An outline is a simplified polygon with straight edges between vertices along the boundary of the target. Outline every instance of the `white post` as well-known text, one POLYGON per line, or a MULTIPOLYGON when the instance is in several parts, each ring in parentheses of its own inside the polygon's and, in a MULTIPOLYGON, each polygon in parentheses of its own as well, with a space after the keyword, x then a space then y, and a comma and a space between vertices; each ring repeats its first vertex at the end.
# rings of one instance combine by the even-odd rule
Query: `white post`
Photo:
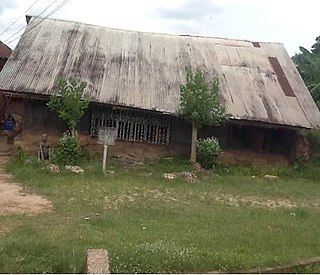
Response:
POLYGON ((105 172, 107 159, 107 153, 108 145, 104 144, 103 160, 103 164, 102 171, 105 172))

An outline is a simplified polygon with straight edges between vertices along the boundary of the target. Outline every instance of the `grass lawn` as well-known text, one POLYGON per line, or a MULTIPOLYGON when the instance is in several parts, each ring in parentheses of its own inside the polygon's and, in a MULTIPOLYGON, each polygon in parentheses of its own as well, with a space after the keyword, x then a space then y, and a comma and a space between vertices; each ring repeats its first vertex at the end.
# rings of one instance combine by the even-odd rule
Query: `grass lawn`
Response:
MULTIPOLYGON (((52 201, 54 208, 52 212, 33 215, 18 215, 0 216, 0 223, 8 229, 7 233, 0 235, 0 273, 79 273, 84 272, 86 248, 106 248, 110 253, 111 273, 206 272, 217 270, 224 271, 239 271, 254 268, 294 263, 298 260, 320 255, 320 164, 316 163, 305 166, 269 170, 268 173, 280 175, 277 180, 266 180, 261 176, 267 172, 258 167, 220 168, 215 173, 199 173, 197 182, 187 182, 182 176, 172 180, 162 178, 162 172, 188 171, 192 169, 186 162, 177 160, 163 160, 157 163, 149 162, 140 167, 125 168, 118 163, 112 162, 108 164, 108 169, 114 170, 115 174, 104 175, 100 171, 100 161, 94 160, 84 165, 85 173, 78 175, 65 171, 55 174, 49 173, 40 166, 32 162, 23 164, 13 161, 7 165, 7 170, 14 174, 16 180, 52 201)), ((320 272, 319 264, 307 269, 297 269, 296 272, 320 272)))

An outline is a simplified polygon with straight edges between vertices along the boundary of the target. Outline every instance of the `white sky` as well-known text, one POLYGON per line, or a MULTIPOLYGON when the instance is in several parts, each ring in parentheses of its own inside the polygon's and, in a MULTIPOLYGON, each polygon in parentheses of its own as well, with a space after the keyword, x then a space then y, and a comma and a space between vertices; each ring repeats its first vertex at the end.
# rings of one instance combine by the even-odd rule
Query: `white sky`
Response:
MULTIPOLYGON (((179 34, 187 34, 204 35, 229 38, 244 39, 256 41, 283 42, 290 55, 299 51, 299 46, 303 46, 309 49, 314 42, 316 37, 320 35, 320 25, 319 20, 320 4, 319 0, 211 0, 69 0, 63 7, 50 17, 55 18, 78 21, 102 26, 133 30, 179 34)), ((10 38, 13 34, 26 25, 25 12, 35 0, 0 0, 0 34, 15 20, 20 16, 23 16, 10 29, 0 36, 1 41, 8 43, 13 49, 19 40, 11 41, 19 36, 22 31, 10 38)), ((39 15, 50 3, 54 2, 42 16, 46 16, 65 0, 38 0, 27 14, 39 15)))

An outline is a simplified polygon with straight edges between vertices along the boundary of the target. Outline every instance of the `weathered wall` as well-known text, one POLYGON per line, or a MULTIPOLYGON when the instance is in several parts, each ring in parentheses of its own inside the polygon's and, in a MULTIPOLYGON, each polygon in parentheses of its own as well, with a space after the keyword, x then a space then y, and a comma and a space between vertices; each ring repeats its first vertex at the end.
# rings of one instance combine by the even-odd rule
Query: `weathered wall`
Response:
POLYGON ((198 137, 201 138, 215 137, 219 140, 220 146, 224 149, 228 148, 228 142, 230 127, 230 125, 226 124, 228 125, 218 126, 220 127, 209 126, 205 126, 199 129, 198 133, 198 137))
POLYGON ((222 155, 220 158, 221 162, 225 164, 229 164, 233 165, 240 164, 246 164, 265 165, 274 166, 279 165, 288 164, 288 157, 282 154, 266 153, 256 152, 251 150, 245 149, 233 149, 229 148, 224 150, 222 155))
MULTIPOLYGON (((63 120, 59 118, 57 114, 49 109, 46 104, 46 101, 26 99, 16 98, 10 98, 8 105, 8 112, 12 114, 17 114, 21 115, 24 119, 23 124, 23 129, 24 133, 36 130, 40 130, 44 132, 62 133, 68 129, 67 124, 63 120)), ((90 118, 90 107, 88 110, 80 121, 78 129, 83 132, 89 132, 90 118)))
POLYGON ((247 126, 239 125, 230 125, 229 129, 228 138, 228 147, 235 149, 250 149, 256 152, 272 153, 277 154, 281 154, 287 156, 289 156, 292 149, 294 145, 295 130, 283 128, 272 128, 252 126, 246 125, 247 126))
POLYGON ((191 142, 191 132, 192 134, 191 124, 186 122, 185 120, 174 117, 173 117, 171 121, 171 132, 170 141, 171 143, 186 144, 190 144, 191 142))
MULTIPOLYGON (((141 160, 145 158, 155 159, 165 157, 173 155, 170 150, 167 146, 163 145, 157 145, 141 143, 125 142, 117 141, 114 146, 109 146, 108 151, 108 155, 110 156, 122 158, 130 157, 131 158, 133 157, 141 160)), ((29 152, 33 154, 37 154, 38 145, 41 138, 43 131, 39 130, 32 130, 24 133, 16 138, 15 143, 20 145, 29 152)), ((102 155, 103 151, 103 145, 97 143, 97 139, 91 137, 87 134, 80 133, 80 143, 81 147, 86 149, 93 153, 97 153, 102 155)), ((48 142, 51 147, 55 147, 57 144, 61 135, 52 131, 48 135, 48 142)))
POLYGON ((309 143, 307 139, 303 133, 301 132, 297 132, 296 134, 294 152, 294 158, 297 160, 304 161, 308 161, 310 158, 310 152, 309 143))
MULTIPOLYGON (((231 122, 230 124, 220 127, 204 127, 199 130, 199 138, 204 138, 214 136, 218 138, 223 149, 226 153, 222 159, 225 162, 254 162, 254 159, 260 159, 258 163, 265 163, 274 162, 278 159, 285 159, 289 157, 293 144, 294 131, 285 129, 271 130, 267 130, 262 127, 252 127, 248 126, 244 127, 234 126, 231 122), (257 146, 257 140, 260 132, 265 132, 272 133, 268 147, 269 152, 263 152, 257 146)), ((49 110, 44 101, 34 100, 26 100, 11 98, 9 106, 9 112, 18 114, 24 117, 23 132, 21 136, 16 138, 16 143, 20 143, 24 147, 36 153, 38 144, 42 133, 47 133, 49 137, 49 142, 52 147, 56 145, 61 135, 67 128, 66 123, 59 119, 56 114, 49 110)), ((147 143, 131 142, 116 142, 116 146, 110 146, 109 151, 110 155, 116 156, 127 155, 134 156, 138 158, 155 158, 169 156, 182 156, 189 157, 190 153, 191 137, 191 124, 173 116, 171 119, 171 133, 169 145, 156 145, 147 143)), ((92 107, 91 105, 79 123, 79 127, 81 146, 86 148, 92 152, 102 152, 102 145, 97 144, 97 139, 89 136, 91 112, 92 107)))
MULTIPOLYGON (((36 153, 42 133, 48 133, 49 144, 53 147, 57 144, 62 133, 67 130, 67 126, 65 122, 58 118, 57 114, 53 112, 46 106, 46 102, 38 100, 31 100, 11 98, 8 107, 8 112, 14 114, 20 114, 24 119, 23 130, 22 134, 17 137, 15 143, 20 145, 30 151, 36 153)), ((173 141, 169 146, 135 142, 116 142, 116 146, 109 146, 109 155, 114 156, 121 156, 125 155, 134 156, 141 159, 147 156, 149 158, 157 158, 172 155, 189 155, 189 138, 191 135, 191 128, 189 129, 184 121, 173 119, 172 127, 173 141), (186 125, 186 131, 184 128, 186 125)), ((80 121, 78 129, 80 134, 80 140, 81 146, 92 152, 103 152, 103 146, 97 143, 97 138, 89 136, 91 112, 92 107, 91 104, 80 121)))

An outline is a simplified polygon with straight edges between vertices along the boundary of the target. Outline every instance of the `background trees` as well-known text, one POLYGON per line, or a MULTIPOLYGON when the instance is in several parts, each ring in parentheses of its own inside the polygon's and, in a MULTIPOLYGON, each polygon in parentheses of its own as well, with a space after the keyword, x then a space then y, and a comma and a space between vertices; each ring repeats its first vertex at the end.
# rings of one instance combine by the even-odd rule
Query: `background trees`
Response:
POLYGON ((311 52, 301 46, 300 49, 301 53, 296 54, 292 58, 297 67, 314 100, 320 109, 320 35, 316 39, 316 43, 311 46, 311 52))

